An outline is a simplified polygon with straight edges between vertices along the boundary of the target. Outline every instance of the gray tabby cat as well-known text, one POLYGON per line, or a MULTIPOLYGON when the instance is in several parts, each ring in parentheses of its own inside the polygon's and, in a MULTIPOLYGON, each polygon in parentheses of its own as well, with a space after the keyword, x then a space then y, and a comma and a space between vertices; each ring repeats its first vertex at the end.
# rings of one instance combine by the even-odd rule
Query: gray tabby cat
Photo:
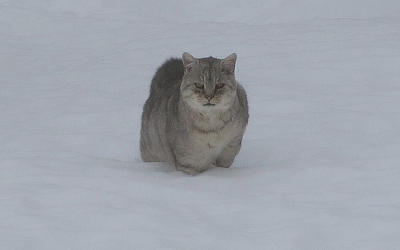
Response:
POLYGON ((198 59, 186 52, 182 56, 182 60, 173 58, 167 61, 159 68, 154 76, 151 84, 150 95, 144 106, 142 117, 140 148, 143 161, 150 162, 169 162, 175 165, 178 170, 194 175, 209 169, 213 165, 226 168, 230 167, 239 151, 241 146, 242 137, 248 122, 248 105, 245 91, 235 79, 234 71, 237 57, 234 53, 222 60, 211 57, 198 59))

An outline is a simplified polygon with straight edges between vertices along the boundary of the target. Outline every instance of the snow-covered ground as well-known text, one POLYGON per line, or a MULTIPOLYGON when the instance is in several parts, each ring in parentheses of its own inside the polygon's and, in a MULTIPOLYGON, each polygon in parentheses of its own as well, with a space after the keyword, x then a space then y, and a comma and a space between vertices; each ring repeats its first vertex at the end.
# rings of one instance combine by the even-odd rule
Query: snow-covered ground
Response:
POLYGON ((27 249, 33 250, 76 249, 124 250, 141 249, 363 249, 400 249, 400 1, 329 1, 325 0, 219 1, 130 1, 0 0, 0 250, 27 249), (148 94, 150 80, 156 68, 168 57, 181 55, 185 50, 200 58, 211 55, 222 58, 233 52, 238 53, 237 78, 247 90, 250 106, 250 120, 241 151, 230 169, 213 169, 193 178, 164 163, 145 163, 141 161, 138 147, 141 111, 148 94))

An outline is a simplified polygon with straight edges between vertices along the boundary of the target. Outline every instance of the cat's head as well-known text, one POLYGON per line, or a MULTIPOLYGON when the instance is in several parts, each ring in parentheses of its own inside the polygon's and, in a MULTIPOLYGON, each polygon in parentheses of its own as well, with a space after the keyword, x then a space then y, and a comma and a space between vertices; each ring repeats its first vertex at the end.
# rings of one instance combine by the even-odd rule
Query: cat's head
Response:
POLYGON ((221 110, 228 109, 235 100, 236 96, 237 84, 234 73, 237 56, 233 53, 224 59, 217 59, 212 57, 199 59, 194 58, 193 56, 186 52, 182 56, 182 57, 185 70, 181 87, 181 96, 186 103, 193 108, 199 110, 221 110))

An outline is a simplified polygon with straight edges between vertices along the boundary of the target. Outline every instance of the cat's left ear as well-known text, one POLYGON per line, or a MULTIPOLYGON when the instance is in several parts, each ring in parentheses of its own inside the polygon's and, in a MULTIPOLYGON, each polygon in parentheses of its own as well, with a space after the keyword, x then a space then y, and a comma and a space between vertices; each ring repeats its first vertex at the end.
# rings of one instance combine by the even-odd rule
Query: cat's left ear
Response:
POLYGON ((230 74, 234 73, 235 69, 235 65, 236 63, 237 57, 236 53, 233 53, 231 54, 223 60, 222 60, 221 64, 224 69, 230 74))
POLYGON ((197 61, 197 59, 192 56, 192 55, 187 52, 184 52, 182 56, 183 64, 185 68, 186 71, 190 72, 197 61))

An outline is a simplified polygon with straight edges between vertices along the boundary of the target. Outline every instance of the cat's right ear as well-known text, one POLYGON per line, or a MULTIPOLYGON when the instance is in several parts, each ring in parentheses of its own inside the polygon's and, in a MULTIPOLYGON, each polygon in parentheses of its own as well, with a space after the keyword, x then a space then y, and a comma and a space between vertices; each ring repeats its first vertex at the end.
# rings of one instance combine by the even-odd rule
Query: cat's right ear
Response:
POLYGON ((184 52, 182 56, 183 64, 185 68, 185 71, 190 72, 195 64, 196 64, 197 60, 197 59, 192 56, 192 55, 187 52, 184 52))

